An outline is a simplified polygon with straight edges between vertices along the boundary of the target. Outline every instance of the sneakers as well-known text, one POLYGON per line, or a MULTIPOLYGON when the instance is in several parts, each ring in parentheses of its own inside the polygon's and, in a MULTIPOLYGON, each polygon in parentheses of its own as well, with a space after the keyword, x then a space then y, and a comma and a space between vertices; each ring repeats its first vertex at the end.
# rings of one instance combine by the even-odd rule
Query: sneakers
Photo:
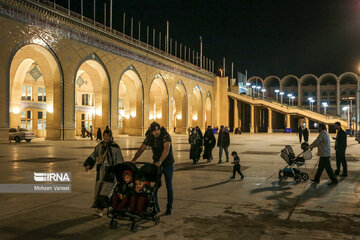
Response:
POLYGON ((94 213, 94 215, 99 217, 103 217, 103 210, 99 209, 97 209, 94 213))
POLYGON ((329 186, 337 185, 338 183, 338 181, 332 181, 328 183, 328 187, 329 186))
POLYGON ((230 177, 230 179, 234 179, 236 177, 230 177))
POLYGON ((313 182, 317 184, 321 183, 320 182, 320 180, 316 179, 312 179, 311 182, 313 182))

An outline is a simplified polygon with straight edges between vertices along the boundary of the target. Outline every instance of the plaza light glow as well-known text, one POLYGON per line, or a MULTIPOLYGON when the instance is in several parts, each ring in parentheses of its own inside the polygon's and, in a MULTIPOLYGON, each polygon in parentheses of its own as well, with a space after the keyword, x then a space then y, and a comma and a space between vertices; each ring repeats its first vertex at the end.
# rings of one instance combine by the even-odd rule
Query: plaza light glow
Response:
POLYGON ((149 118, 149 120, 152 120, 154 118, 152 113, 151 115, 150 113, 149 118))
POLYGON ((53 105, 52 104, 48 104, 47 108, 47 112, 52 113, 53 113, 54 109, 53 110, 53 105))
POLYGON ((175 117, 179 120, 183 119, 182 118, 182 115, 180 114, 175 117))
POLYGON ((124 117, 127 119, 130 119, 130 114, 128 114, 124 117))
POLYGON ((199 118, 195 115, 191 118, 195 121, 199 120, 197 119, 199 118))
POLYGON ((279 93, 281 91, 277 89, 276 88, 275 93, 279 93))
POLYGON ((280 92, 280 95, 284 95, 284 92, 280 92))
POLYGON ((160 113, 156 115, 156 119, 161 119, 162 118, 162 114, 160 113))
POLYGON ((14 114, 19 114, 20 110, 18 107, 14 107, 12 111, 14 114))
POLYGON ((134 111, 132 111, 130 115, 131 115, 132 118, 135 118, 136 116, 136 112, 134 111))
POLYGON ((96 112, 97 117, 98 116, 102 116, 102 110, 101 109, 97 109, 96 112))

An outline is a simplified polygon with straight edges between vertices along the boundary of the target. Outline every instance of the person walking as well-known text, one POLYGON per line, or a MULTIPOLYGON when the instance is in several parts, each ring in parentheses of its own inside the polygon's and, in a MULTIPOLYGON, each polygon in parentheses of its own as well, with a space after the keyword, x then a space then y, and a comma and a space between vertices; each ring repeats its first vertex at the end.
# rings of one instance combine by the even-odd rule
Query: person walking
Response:
POLYGON ((304 142, 308 143, 309 137, 309 131, 307 127, 306 126, 303 128, 303 132, 304 142))
POLYGON ((231 164, 234 164, 233 171, 233 175, 229 178, 234 179, 235 177, 237 171, 241 177, 241 181, 244 177, 244 176, 241 171, 240 160, 240 159, 236 151, 233 151, 232 154, 231 154, 234 159, 234 162, 231 164))
POLYGON ((212 151, 215 146, 216 142, 216 140, 213 132, 211 126, 208 126, 208 127, 204 135, 204 150, 203 159, 206 159, 208 163, 209 162, 213 159, 212 155, 212 151))
POLYGON ((117 182, 115 174, 112 171, 113 167, 117 164, 124 162, 124 159, 119 145, 112 141, 112 132, 109 130, 105 130, 103 135, 104 141, 100 142, 95 148, 93 152, 87 159, 84 163, 85 171, 87 172, 93 168, 96 163, 96 179, 94 197, 92 208, 97 208, 95 215, 102 217, 103 215, 103 209, 109 207, 110 203, 110 198, 114 188, 115 188, 117 182))
POLYGON ((219 147, 219 159, 218 164, 221 164, 222 162, 222 154, 223 150, 225 150, 226 158, 226 162, 230 161, 229 160, 229 155, 228 148, 230 144, 230 137, 228 131, 227 132, 223 125, 220 127, 220 131, 219 133, 217 146, 219 147))
POLYGON ((200 126, 196 126, 196 128, 195 128, 197 133, 199 134, 200 140, 200 144, 198 146, 198 152, 197 152, 198 154, 197 159, 200 159, 201 157, 202 150, 203 146, 203 135, 200 128, 198 127, 200 126))
POLYGON ((341 123, 336 121, 335 126, 337 133, 336 138, 332 138, 335 140, 336 160, 336 164, 337 168, 335 172, 335 175, 339 175, 341 166, 341 164, 343 168, 343 172, 341 176, 342 177, 346 177, 348 176, 347 167, 347 163, 345 155, 346 150, 347 146, 347 136, 345 131, 341 128, 341 123))
MULTIPOLYGON (((159 167, 162 174, 164 175, 167 192, 167 206, 166 215, 171 215, 173 212, 173 188, 172 184, 175 158, 174 158, 172 148, 171 138, 169 134, 164 127, 160 127, 160 126, 157 122, 153 122, 150 126, 150 134, 147 135, 144 141, 135 155, 131 161, 134 162, 138 159, 145 150, 147 146, 151 147, 153 154, 153 160, 155 165, 159 167)), ((154 194, 154 200, 157 213, 160 211, 157 195, 157 190, 154 194)), ((160 186, 161 184, 161 175, 160 177, 160 186)))
POLYGON ((93 139, 93 128, 91 124, 89 131, 90 137, 92 141, 93 139))
POLYGON ((299 141, 301 145, 302 141, 303 129, 301 125, 298 127, 298 129, 299 141))
POLYGON ((318 130, 319 134, 315 141, 308 147, 311 149, 317 147, 318 149, 317 155, 320 157, 318 165, 318 168, 316 173, 314 179, 310 180, 313 182, 318 183, 320 182, 320 178, 324 169, 325 169, 331 181, 327 184, 330 185, 335 185, 339 182, 338 181, 335 175, 331 166, 330 158, 331 154, 330 139, 328 134, 326 131, 326 127, 323 123, 319 124, 318 130))
POLYGON ((198 156, 199 148, 201 140, 199 133, 198 134, 196 130, 194 127, 193 131, 189 137, 189 144, 191 144, 190 153, 190 159, 194 160, 193 161, 193 164, 195 164, 197 163, 199 158, 198 156))
POLYGON ((96 140, 100 140, 101 142, 102 138, 102 133, 100 127, 99 129, 98 127, 97 136, 96 140))

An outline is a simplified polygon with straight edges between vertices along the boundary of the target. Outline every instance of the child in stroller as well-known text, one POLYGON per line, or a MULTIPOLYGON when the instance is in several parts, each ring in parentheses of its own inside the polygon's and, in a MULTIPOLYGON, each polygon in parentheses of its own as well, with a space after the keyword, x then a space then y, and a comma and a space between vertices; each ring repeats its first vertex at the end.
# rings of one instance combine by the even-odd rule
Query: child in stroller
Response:
POLYGON ((159 169, 154 164, 137 162, 136 164, 142 165, 139 169, 134 163, 128 162, 115 165, 114 170, 118 183, 114 191, 113 197, 112 206, 108 208, 107 215, 111 219, 110 224, 110 228, 116 229, 118 225, 117 220, 130 220, 130 231, 137 232, 140 222, 150 220, 154 221, 156 226, 160 222, 160 218, 155 210, 154 197, 155 190, 157 192, 159 181, 158 181, 160 174, 159 169), (135 183, 128 183, 126 188, 124 185, 125 180, 122 175, 131 173, 135 183), (125 200, 126 196, 128 200, 124 206, 122 204, 123 201, 118 201, 119 194, 124 194, 125 200), (122 189, 125 189, 124 193, 120 193, 122 189))
POLYGON ((287 144, 283 150, 281 150, 281 154, 280 156, 284 159, 287 164, 287 166, 283 169, 279 170, 278 176, 279 182, 285 180, 289 177, 295 178, 294 179, 295 183, 300 183, 303 179, 303 181, 307 181, 309 179, 309 175, 305 172, 301 172, 299 167, 305 165, 306 160, 309 160, 313 157, 309 148, 309 144, 305 142, 301 144, 301 147, 303 151, 297 156, 295 156, 295 154, 291 146, 287 144))

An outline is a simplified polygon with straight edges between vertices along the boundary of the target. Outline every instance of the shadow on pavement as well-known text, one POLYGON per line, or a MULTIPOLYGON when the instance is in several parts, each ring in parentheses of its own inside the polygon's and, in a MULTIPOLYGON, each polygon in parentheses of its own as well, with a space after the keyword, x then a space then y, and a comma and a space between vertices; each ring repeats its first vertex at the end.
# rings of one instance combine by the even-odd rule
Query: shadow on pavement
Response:
POLYGON ((229 179, 227 180, 213 184, 199 187, 194 188, 191 190, 197 190, 209 188, 225 184, 231 181, 233 179, 229 179))

